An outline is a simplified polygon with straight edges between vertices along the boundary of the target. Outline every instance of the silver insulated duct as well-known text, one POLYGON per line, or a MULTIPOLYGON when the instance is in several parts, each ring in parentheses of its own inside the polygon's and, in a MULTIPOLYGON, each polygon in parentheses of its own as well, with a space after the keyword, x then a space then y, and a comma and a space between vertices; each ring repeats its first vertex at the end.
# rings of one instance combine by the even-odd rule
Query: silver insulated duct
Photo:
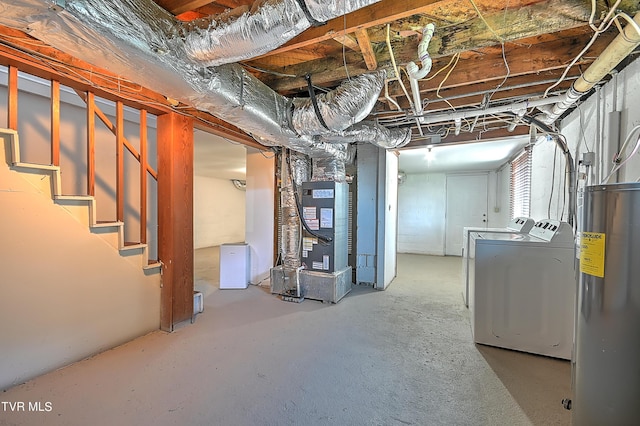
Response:
MULTIPOLYGON (((316 122, 318 118, 306 99, 290 99, 278 94, 236 64, 211 65, 250 57, 285 42, 285 38, 273 39, 263 28, 280 28, 284 25, 292 31, 287 37, 311 24, 310 16, 319 21, 328 19, 370 4, 376 1, 265 1, 258 10, 220 23, 215 18, 188 24, 181 23, 150 0, 13 0, 0 0, 0 24, 19 29, 65 52, 191 106, 210 113, 246 131, 262 144, 269 146, 284 146, 313 157, 334 157, 346 160, 351 156, 348 141, 359 139, 354 124, 368 115, 378 96, 385 76, 382 72, 357 77, 325 96, 320 100, 322 117, 332 124, 321 129, 316 122), (210 49, 195 45, 205 30, 209 40, 231 40, 224 43, 212 44, 210 49), (302 15, 295 8, 302 3, 308 5, 302 15), (292 9, 283 15, 274 12, 284 7, 292 9), (234 57, 225 43, 240 53, 234 57), (351 139, 340 139, 345 131, 351 139)), ((407 134, 405 130, 394 130, 387 135, 402 142, 407 134)), ((378 136, 387 133, 387 129, 379 129, 378 136)))

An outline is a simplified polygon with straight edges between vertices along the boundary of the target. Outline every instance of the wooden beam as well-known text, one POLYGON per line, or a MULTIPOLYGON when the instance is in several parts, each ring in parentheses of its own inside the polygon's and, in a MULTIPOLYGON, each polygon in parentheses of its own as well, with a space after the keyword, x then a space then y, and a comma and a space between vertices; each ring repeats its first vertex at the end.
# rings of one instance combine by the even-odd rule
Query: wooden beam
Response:
POLYGON ((51 136, 51 157, 52 165, 56 166, 60 166, 60 83, 55 80, 51 80, 51 136))
POLYGON ((159 116, 157 122, 158 182, 158 224, 159 256, 163 266, 163 274, 161 294, 161 330, 173 331, 175 325, 192 317, 193 313, 193 177, 193 120, 174 113, 159 116))
POLYGON ((140 156, 139 162, 140 180, 140 243, 147 243, 147 205, 148 201, 147 190, 147 177, 148 169, 147 146, 148 142, 147 133, 147 110, 139 110, 140 156))
MULTIPOLYGON (((460 60, 456 67, 449 77, 441 86, 447 88, 465 86, 471 84, 504 79, 507 74, 512 77, 530 74, 537 74, 545 71, 563 69, 567 66, 567 58, 574 58, 584 47, 589 37, 579 39, 569 40, 563 39, 522 48, 510 46, 506 49, 506 58, 510 69, 506 69, 501 52, 493 55, 479 55, 469 60, 460 60)), ((615 34, 608 32, 601 35, 583 58, 576 64, 576 68, 581 65, 590 64, 594 59, 612 40, 615 34)), ((419 82, 420 92, 436 91, 445 77, 438 77, 432 80, 419 82)), ((398 96, 402 94, 400 88, 392 85, 390 89, 391 96, 398 96)), ((434 67, 435 71, 444 66, 445 61, 439 60, 434 67)))
POLYGON ((18 131, 18 69, 14 66, 9 66, 8 73, 8 107, 7 114, 8 112, 7 124, 10 129, 18 131))
POLYGON ((365 29, 357 29, 356 34, 357 40, 368 70, 374 70, 378 68, 377 60, 376 55, 372 47, 367 30, 365 29))
POLYGON ((178 15, 184 12, 188 11, 213 3, 213 1, 209 0, 154 0, 157 4, 169 12, 175 15, 178 15))
POLYGON ((359 41, 355 39, 355 38, 348 34, 343 34, 332 38, 335 40, 335 41, 354 51, 358 52, 362 51, 359 45, 359 41))
POLYGON ((124 111, 122 102, 118 101, 116 104, 116 215, 117 221, 124 222, 124 142, 124 111))
POLYGON ((86 97, 87 108, 86 112, 87 124, 87 181, 87 195, 95 196, 95 95, 91 92, 87 92, 86 97))
MULTIPOLYGON (((509 43, 505 47, 510 76, 537 73, 566 67, 568 58, 574 58, 586 44, 591 35, 585 32, 582 36, 555 40, 547 43, 533 44, 524 48, 509 43)), ((442 88, 459 86, 504 78, 507 74, 501 49, 488 48, 466 59, 461 59, 442 88)), ((282 71, 296 75, 300 72, 310 72, 316 84, 329 85, 347 78, 342 59, 332 58, 295 67, 288 67, 282 71)), ((264 79, 265 83, 277 91, 283 93, 303 89, 306 85, 304 78, 273 79, 269 77, 264 79)), ((616 34, 610 31, 601 35, 583 58, 577 65, 588 64, 607 46, 616 34)), ((368 72, 364 62, 358 58, 356 53, 347 52, 348 73, 353 76, 368 72)), ((420 92, 437 89, 446 73, 442 73, 437 77, 428 81, 420 81, 420 92)), ((391 66, 388 52, 377 53, 379 67, 387 68, 391 66)), ((450 58, 434 59, 432 74, 448 64, 450 58)), ((390 83, 390 93, 392 97, 404 95, 399 87, 390 83)), ((402 60, 407 58, 396 51, 396 58, 402 60)))

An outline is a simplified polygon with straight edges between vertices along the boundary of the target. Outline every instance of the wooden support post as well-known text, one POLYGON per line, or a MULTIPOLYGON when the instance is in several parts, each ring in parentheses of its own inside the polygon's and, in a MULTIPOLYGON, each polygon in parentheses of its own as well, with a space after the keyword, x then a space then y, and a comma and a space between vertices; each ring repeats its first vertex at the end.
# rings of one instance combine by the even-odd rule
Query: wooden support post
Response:
POLYGON ((163 271, 161 297, 161 330, 172 331, 177 323, 192 318, 193 312, 193 192, 193 119, 173 113, 158 116, 157 129, 158 175, 158 223, 159 257, 163 264, 163 271))
POLYGON ((140 112, 140 157, 139 161, 140 165, 140 243, 147 243, 147 171, 148 167, 147 162, 147 111, 143 109, 140 112))
POLYGON ((86 102, 87 104, 87 194, 91 196, 95 196, 95 95, 91 92, 87 92, 86 102))
POLYGON ((116 104, 116 217, 118 222, 124 222, 124 114, 122 101, 117 101, 116 104))
POLYGON ((51 80, 51 164, 55 166, 60 166, 60 83, 56 80, 51 80))
POLYGON ((18 69, 13 66, 8 66, 8 116, 7 125, 10 129, 18 131, 18 69))

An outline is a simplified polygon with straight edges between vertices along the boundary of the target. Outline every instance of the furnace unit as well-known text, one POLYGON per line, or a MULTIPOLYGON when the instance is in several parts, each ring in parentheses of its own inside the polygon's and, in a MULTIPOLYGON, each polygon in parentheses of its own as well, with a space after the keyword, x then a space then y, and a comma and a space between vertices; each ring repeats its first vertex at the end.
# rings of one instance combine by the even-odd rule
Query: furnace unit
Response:
POLYGON ((347 267, 348 255, 348 184, 328 181, 308 182, 302 184, 302 215, 306 225, 301 246, 301 262, 305 270, 328 273, 340 271, 347 267))

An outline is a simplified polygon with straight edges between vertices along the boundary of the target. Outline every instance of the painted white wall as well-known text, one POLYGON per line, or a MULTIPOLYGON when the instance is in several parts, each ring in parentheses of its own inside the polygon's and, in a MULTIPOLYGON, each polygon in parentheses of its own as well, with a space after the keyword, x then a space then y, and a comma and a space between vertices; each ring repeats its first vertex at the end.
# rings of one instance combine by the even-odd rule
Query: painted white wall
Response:
POLYGON ((405 182, 398 188, 398 252, 435 255, 444 255, 446 199, 446 175, 439 173, 429 174, 408 174, 405 182))
POLYGON ((124 258, 98 235, 93 234, 62 207, 53 204, 49 194, 43 194, 15 171, 10 170, 5 161, 4 140, 0 140, 0 208, 2 220, 0 220, 0 268, 2 275, 0 282, 0 323, 5 324, 0 329, 2 360, 0 364, 0 389, 4 389, 158 329, 160 314, 160 274, 145 275, 141 265, 135 266, 124 258))
MULTIPOLYGON (((22 159, 26 162, 51 165, 50 122, 50 82, 24 73, 19 73, 18 117, 22 159)), ((69 88, 61 85, 60 124, 60 163, 62 174, 62 190, 64 195, 87 195, 86 113, 85 102, 69 88)), ((96 201, 97 221, 115 221, 116 217, 116 137, 96 115, 95 121, 96 201)), ((140 242, 140 194, 139 162, 125 149, 125 229, 125 241, 140 242)), ((147 215, 147 238, 150 259, 157 259, 157 185, 154 179, 147 175, 148 194, 147 215)), ((140 151, 140 129, 138 111, 125 107, 125 137, 138 152, 140 151)), ((147 130, 148 148, 148 163, 157 171, 155 116, 149 114, 147 130)), ((97 97, 96 104, 115 124, 115 103, 97 97)), ((5 67, 0 67, 0 99, 6 99, 7 72, 5 67)), ((6 102, 0 102, 0 127, 7 128, 6 102)))
POLYGON ((273 217, 275 206, 275 159, 266 157, 260 152, 247 152, 246 171, 247 169, 245 240, 250 245, 250 282, 255 285, 268 278, 274 261, 274 222, 273 217))
POLYGON ((195 248, 215 246, 226 243, 245 242, 245 206, 246 192, 236 188, 230 180, 199 176, 195 175, 194 180, 194 244, 195 248))
POLYGON ((397 249, 398 229, 397 225, 398 221, 398 157, 394 152, 385 151, 386 162, 385 173, 385 183, 384 187, 385 191, 384 210, 385 232, 384 245, 384 289, 390 284, 397 274, 397 249))
MULTIPOLYGON (((591 96, 560 123, 561 133, 565 136, 574 159, 581 159, 583 153, 589 151, 596 152, 596 165, 591 183, 596 185, 608 174, 612 166, 610 159, 635 125, 640 124, 640 110, 637 99, 640 99, 640 61, 636 60, 591 96), (611 113, 616 110, 620 112, 620 125, 619 136, 612 138, 611 113)), ((534 146, 533 157, 531 212, 534 219, 538 220, 550 217, 556 219, 562 217, 566 220, 567 207, 561 208, 568 201, 564 186, 564 158, 558 151, 556 156, 555 179, 552 167, 556 150, 554 143, 542 139, 534 146)), ((640 156, 635 155, 620 171, 619 182, 632 182, 640 178, 640 156)), ((638 136, 636 132, 626 154, 631 152, 638 136)), ((614 177, 610 182, 616 182, 614 177)))
MULTIPOLYGON (((446 208, 447 189, 446 184, 446 173, 428 173, 426 174, 408 174, 405 183, 399 186, 398 195, 399 210, 398 215, 398 252, 445 256, 446 208)), ((488 187, 488 227, 502 227, 507 225, 510 219, 509 204, 509 166, 505 165, 501 170, 489 172, 488 187)), ((465 193, 454 194, 464 199, 465 193)))

